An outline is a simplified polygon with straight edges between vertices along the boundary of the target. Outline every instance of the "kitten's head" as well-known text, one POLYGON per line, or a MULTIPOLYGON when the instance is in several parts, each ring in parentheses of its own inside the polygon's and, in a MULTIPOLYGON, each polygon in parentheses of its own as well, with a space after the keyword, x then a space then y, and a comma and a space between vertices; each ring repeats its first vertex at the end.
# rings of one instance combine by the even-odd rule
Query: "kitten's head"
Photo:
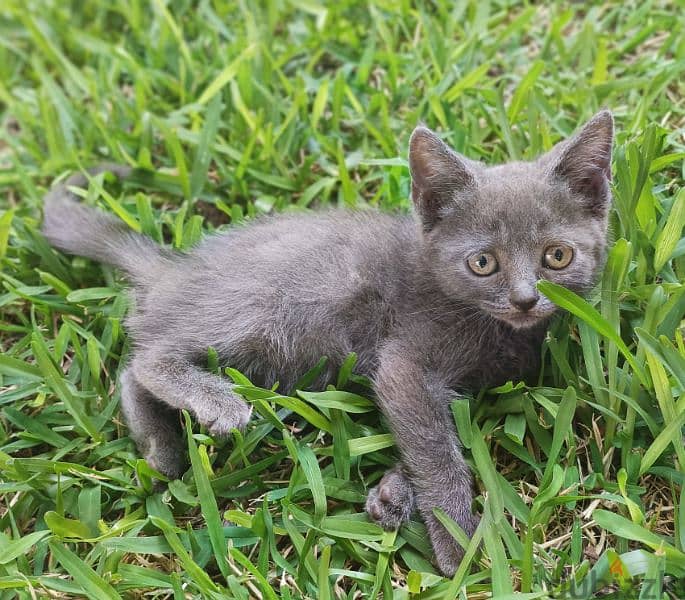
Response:
POLYGON ((515 328, 532 327, 555 313, 555 305, 535 290, 537 280, 547 279, 579 293, 588 292, 596 282, 605 259, 607 240, 607 217, 611 199, 609 186, 613 123, 611 112, 603 111, 596 115, 573 137, 558 144, 550 151, 533 162, 517 162, 487 167, 456 154, 426 127, 417 127, 411 137, 409 154, 413 203, 422 222, 426 263, 446 294, 475 306, 515 328))

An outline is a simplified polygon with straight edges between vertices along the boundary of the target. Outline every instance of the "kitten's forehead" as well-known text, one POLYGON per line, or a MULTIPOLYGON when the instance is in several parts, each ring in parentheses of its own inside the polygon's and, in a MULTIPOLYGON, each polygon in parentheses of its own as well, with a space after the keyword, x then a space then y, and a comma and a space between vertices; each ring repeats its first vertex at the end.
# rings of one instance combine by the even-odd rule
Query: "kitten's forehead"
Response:
POLYGON ((557 191, 558 187, 547 179, 546 175, 537 163, 515 162, 507 164, 489 167, 482 170, 479 177, 477 186, 481 200, 494 207, 501 205, 513 205, 524 208, 527 204, 539 205, 541 200, 548 198, 557 191))
POLYGON ((516 232, 519 237, 524 232, 535 235, 566 224, 576 211, 567 205, 565 195, 558 185, 548 181, 541 169, 533 163, 510 163, 510 164, 487 168, 481 172, 476 189, 472 191, 473 196, 470 205, 471 218, 477 226, 495 233, 516 232))
POLYGON ((475 185, 457 194, 453 211, 443 231, 449 237, 451 229, 462 240, 469 240, 471 245, 506 248, 514 252, 537 252, 541 244, 565 241, 574 242, 590 249, 604 238, 605 221, 588 217, 588 212, 563 182, 549 176, 544 164, 537 162, 514 162, 507 164, 480 168, 477 173, 475 185))

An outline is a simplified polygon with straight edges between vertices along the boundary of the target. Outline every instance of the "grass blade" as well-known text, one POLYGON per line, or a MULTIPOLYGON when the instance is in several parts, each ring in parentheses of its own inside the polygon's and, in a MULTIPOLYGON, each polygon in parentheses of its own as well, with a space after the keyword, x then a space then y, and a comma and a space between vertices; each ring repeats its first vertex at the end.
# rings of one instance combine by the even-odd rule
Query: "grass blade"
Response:
POLYGON ((89 566, 63 544, 56 541, 50 541, 49 546, 51 551, 56 558, 82 588, 90 598, 101 598, 104 600, 120 600, 121 596, 117 593, 115 589, 101 577, 89 566))
POLYGON ((206 523, 210 541, 217 565, 222 574, 226 579, 231 575, 228 566, 228 551, 224 537, 222 523, 215 496, 207 473, 192 435, 192 425, 189 414, 184 411, 184 418, 186 426, 186 435, 193 474, 199 497, 202 515, 206 523))

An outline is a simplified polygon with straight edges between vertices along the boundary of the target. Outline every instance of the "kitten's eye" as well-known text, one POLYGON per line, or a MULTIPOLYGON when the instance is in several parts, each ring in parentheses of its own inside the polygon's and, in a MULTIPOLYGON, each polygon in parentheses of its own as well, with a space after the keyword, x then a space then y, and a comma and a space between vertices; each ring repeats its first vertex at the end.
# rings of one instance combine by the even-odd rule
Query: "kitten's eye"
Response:
POLYGON ((568 266, 571 262, 573 258, 573 250, 570 246, 564 245, 555 245, 549 247, 545 250, 543 262, 546 267, 556 270, 562 269, 568 266))
POLYGON ((496 258, 490 253, 479 253, 473 255, 467 259, 467 263, 470 269, 476 274, 480 276, 485 276, 493 274, 497 270, 498 266, 496 258))

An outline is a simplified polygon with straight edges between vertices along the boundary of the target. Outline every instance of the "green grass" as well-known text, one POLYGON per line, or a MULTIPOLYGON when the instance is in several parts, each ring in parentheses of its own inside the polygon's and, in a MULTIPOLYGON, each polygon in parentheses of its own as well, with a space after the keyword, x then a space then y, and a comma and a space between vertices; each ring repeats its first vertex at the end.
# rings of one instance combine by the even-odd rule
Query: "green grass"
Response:
MULTIPOLYGON (((684 222, 685 29, 682 9, 669 2, 528 5, 514 1, 358 2, 276 1, 271 3, 174 0, 4 0, 0 5, 0 351, 0 599, 41 597, 142 598, 512 598, 590 598, 601 591, 609 598, 685 598, 685 347, 684 222), (393 461, 392 441, 369 400, 343 391, 354 376, 351 360, 333 389, 287 397, 256 388, 231 371, 257 415, 244 434, 218 444, 197 427, 187 430, 192 469, 163 493, 152 493, 150 469, 139 457, 119 417, 116 377, 127 351, 125 290, 112 269, 53 252, 38 233, 43 195, 56 177, 108 159, 157 171, 121 187, 96 177, 88 195, 137 229, 178 248, 189 247, 207 231, 263 213, 336 205, 407 211, 409 182, 405 149, 411 128, 420 120, 441 131, 456 149, 487 162, 533 157, 566 135, 603 105, 614 111, 617 127, 614 167, 613 246, 600 288, 587 302, 549 284, 540 289, 570 312, 555 323, 546 342, 539 386, 509 385, 454 402, 455 422, 477 476, 483 521, 454 580, 444 580, 433 568, 425 530, 417 521, 389 534, 368 522, 362 510, 366 491, 393 461)), ((239 278, 241 265, 225 265, 239 278)))

